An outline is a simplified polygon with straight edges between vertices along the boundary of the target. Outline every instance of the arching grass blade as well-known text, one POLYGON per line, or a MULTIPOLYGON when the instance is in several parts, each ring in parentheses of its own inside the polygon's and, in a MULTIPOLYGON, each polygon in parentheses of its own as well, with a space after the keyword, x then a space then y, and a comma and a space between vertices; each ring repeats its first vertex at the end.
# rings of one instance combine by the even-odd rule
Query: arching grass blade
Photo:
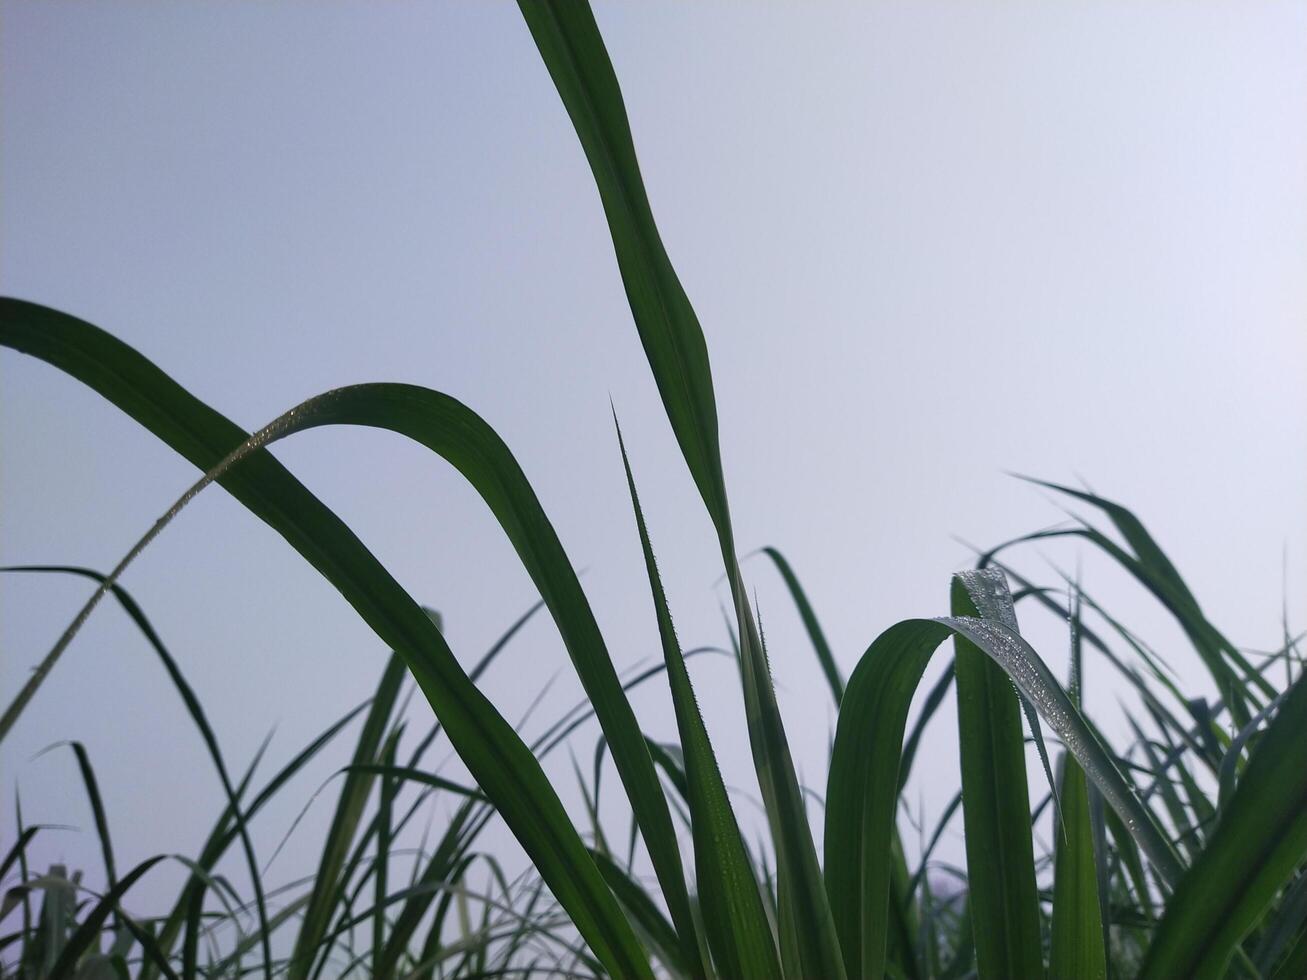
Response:
MULTIPOLYGON (((344 524, 265 451, 254 450, 217 481, 249 509, 276 529, 335 586, 385 642, 403 655, 468 768, 507 821, 599 959, 616 975, 644 977, 649 973, 648 961, 539 766, 513 729, 470 682, 434 624, 344 524)), ((89 324, 53 310, 11 299, 0 300, 0 344, 43 359, 98 391, 207 473, 249 440, 248 434, 188 393, 135 351, 89 324)))

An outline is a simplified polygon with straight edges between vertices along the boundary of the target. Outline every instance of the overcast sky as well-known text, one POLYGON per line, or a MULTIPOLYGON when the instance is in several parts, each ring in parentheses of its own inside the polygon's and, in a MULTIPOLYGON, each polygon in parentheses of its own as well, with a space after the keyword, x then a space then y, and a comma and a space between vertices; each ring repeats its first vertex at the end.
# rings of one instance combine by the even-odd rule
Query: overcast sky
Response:
MULTIPOLYGON (((946 612, 948 574, 970 561, 961 539, 983 545, 1060 520, 1056 505, 1007 470, 1089 485, 1136 508, 1231 638, 1253 648, 1279 643, 1283 598, 1302 626, 1307 565, 1307 58, 1303 4, 907 4, 602 6, 596 11, 622 85, 646 182, 666 245, 704 325, 716 380, 727 479, 741 548, 781 547, 806 585, 846 672, 878 632, 905 617, 946 612)), ((499 3, 4 3, 0 50, 0 288, 87 318, 135 346, 198 396, 250 429, 308 396, 352 381, 407 381, 449 392, 479 411, 513 448, 578 569, 619 667, 658 655, 657 636, 608 406, 617 405, 683 644, 724 643, 717 548, 647 372, 584 155, 515 6, 499 3)), ((275 765, 372 690, 387 652, 351 610, 277 535, 213 489, 174 523, 125 578, 200 693, 233 767, 242 769, 270 729, 275 765)), ((162 851, 195 852, 222 804, 218 782, 162 670, 123 614, 101 607, 0 751, 5 841, 16 789, 28 819, 82 827, 46 837, 36 859, 97 869, 98 850, 71 753, 34 754, 61 738, 85 741, 98 772, 122 865, 162 851)), ((189 465, 78 384, 8 351, 0 356, 0 560, 112 566, 194 478, 189 465)), ((384 432, 331 429, 294 437, 274 452, 350 524, 416 598, 442 611, 453 651, 469 665, 535 597, 529 580, 480 499, 440 460, 384 432)), ((799 767, 819 789, 833 717, 823 680, 774 571, 752 558, 745 572, 758 597, 799 767)), ((0 586, 0 689, 6 702, 89 594, 86 582, 7 575, 0 586)), ((1171 627, 1121 575, 1068 545, 1024 552, 1022 567, 1048 581, 1082 561, 1086 587, 1169 655, 1192 690, 1210 689, 1171 627)), ((489 695, 512 720, 556 673, 540 722, 569 706, 580 691, 552 624, 540 618, 484 680, 489 695)), ((701 660, 693 674, 746 822, 757 823, 738 685, 729 662, 701 660)), ((911 796, 937 815, 957 784, 952 713, 937 722, 911 796)), ((265 856, 346 750, 291 785, 256 829, 265 856)), ((321 800, 269 875, 280 882, 309 869, 332 804, 321 800)), ((664 686, 652 684, 634 703, 652 734, 675 734, 664 686)), ((1088 708, 1116 733, 1121 719, 1110 677, 1094 663, 1088 708)), ((1026 613, 1032 636, 1061 672, 1065 630, 1026 613)), ((570 764, 562 755, 548 769, 575 805, 570 764)), ((165 895, 180 870, 158 874, 138 902, 165 895)))

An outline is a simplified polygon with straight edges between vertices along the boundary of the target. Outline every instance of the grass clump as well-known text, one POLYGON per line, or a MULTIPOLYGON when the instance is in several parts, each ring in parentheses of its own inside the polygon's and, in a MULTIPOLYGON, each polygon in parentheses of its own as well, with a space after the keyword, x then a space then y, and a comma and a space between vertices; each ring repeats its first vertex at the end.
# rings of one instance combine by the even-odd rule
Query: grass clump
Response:
POLYGON ((118 873, 89 756, 73 745, 102 841, 107 888, 91 896, 63 870, 33 875, 25 851, 39 828, 17 828, 2 871, 7 876, 7 970, 26 976, 408 976, 609 975, 623 977, 1293 977, 1307 972, 1307 688, 1294 642, 1256 665, 1212 624, 1163 550, 1129 509, 1086 491, 1052 487, 1095 509, 1111 533, 1089 522, 1004 544, 952 579, 949 616, 900 621, 875 638, 845 681, 795 574, 777 551, 768 552, 791 590, 839 712, 823 797, 822 854, 773 688, 767 653, 739 562, 720 453, 715 398, 704 333, 661 243, 643 186, 618 83, 589 9, 578 3, 522 2, 522 12, 590 161, 638 332, 674 435, 715 530, 729 593, 750 748, 766 817, 767 843, 753 848, 742 835, 677 638, 624 444, 621 449, 662 648, 660 675, 666 673, 680 744, 651 744, 641 732, 578 578, 527 479, 498 435, 473 410, 434 390, 399 384, 352 385, 309 400, 251 436, 186 391, 145 358, 100 329, 56 310, 8 298, 0 306, 0 344, 41 359, 90 386, 196 465, 204 474, 112 573, 59 569, 99 580, 93 598, 0 721, 3 738, 98 600, 111 594, 130 612, 161 658, 206 743, 228 801, 171 912, 150 919, 129 915, 122 899, 162 856, 118 873), (264 889, 247 824, 273 793, 354 718, 340 719, 256 792, 254 771, 231 775, 194 692, 117 577, 182 506, 212 482, 221 485, 307 559, 395 652, 363 721, 314 876, 275 894, 264 889), (563 639, 588 700, 530 743, 495 708, 450 651, 436 620, 405 592, 348 527, 266 451, 269 444, 309 428, 342 424, 391 429, 448 460, 482 496, 522 561, 563 639), (1004 563, 1010 545, 1057 536, 1084 539, 1127 570, 1177 621, 1221 696, 1215 705, 1187 697, 1149 650, 1078 589, 1044 589, 1004 563), (951 686, 957 691, 962 787, 914 868, 900 839, 901 795, 921 732, 951 686), (590 714, 597 720, 634 820, 625 852, 598 820, 598 786, 586 786, 593 828, 585 841, 538 763, 590 714), (1088 647, 1121 671, 1146 708, 1133 745, 1114 749, 1080 708, 1081 651, 1088 647), (1073 623, 1073 673, 1064 687, 1019 632, 1017 603, 1040 605, 1073 623), (404 882, 391 875, 396 836, 437 792, 463 801, 404 882), (474 844, 491 817, 501 818, 528 854, 534 871, 515 882, 474 844), (951 889, 928 873, 931 846, 958 810, 965 826, 966 866, 951 889), (1050 785, 1051 853, 1036 847, 1026 767, 1027 730, 1050 785), (408 676, 433 706, 438 726, 411 745, 395 711, 408 676), (443 779, 422 761, 435 738, 449 739, 476 785, 443 779), (909 731, 909 709, 932 656, 944 648, 954 659, 909 731), (254 896, 242 897, 216 869, 231 847, 243 852, 254 896), (637 836, 654 874, 648 881, 634 871, 637 836))

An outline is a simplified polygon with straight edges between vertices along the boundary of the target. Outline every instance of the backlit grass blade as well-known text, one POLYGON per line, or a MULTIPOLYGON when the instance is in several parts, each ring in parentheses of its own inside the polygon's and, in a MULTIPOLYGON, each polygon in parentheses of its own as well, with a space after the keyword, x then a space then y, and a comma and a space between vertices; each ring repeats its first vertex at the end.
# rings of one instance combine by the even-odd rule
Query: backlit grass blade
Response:
POLYGON ((790 936, 797 945, 793 952, 802 974, 839 980, 844 968, 798 783, 772 685, 766 655, 739 570, 721 462, 715 400, 706 345, 701 327, 661 242, 646 195, 619 86, 589 6, 584 3, 521 0, 519 6, 581 142, 599 190, 631 310, 673 431, 716 529, 739 629, 744 696, 752 751, 777 856, 779 878, 785 881, 785 914, 794 926, 780 930, 783 954, 790 936))
MULTIPOLYGON (((1043 970, 1039 913, 1030 820, 1030 808, 1019 697, 1003 668, 963 636, 954 636, 957 706, 968 880, 978 971, 980 978, 1038 977, 1043 970)), ((956 617, 982 617, 1016 632, 1016 621, 1002 575, 971 571, 954 577, 951 590, 952 613, 956 617)))
POLYGON ((675 632, 619 426, 618 439, 650 585, 684 759, 687 798, 691 814, 700 902, 706 931, 718 971, 726 977, 768 978, 781 975, 775 944, 744 843, 703 722, 675 632))
POLYGON ((1307 858, 1307 706, 1307 680, 1301 678, 1292 686, 1278 713, 1262 737, 1205 848, 1176 888, 1152 941, 1141 975, 1145 978, 1214 978, 1223 976, 1232 951, 1268 909, 1278 893, 1307 858))
MULTIPOLYGON (((265 451, 255 450, 217 481, 257 516, 267 522, 320 571, 391 648, 400 651, 474 778, 494 803, 597 956, 615 975, 645 977, 649 963, 540 767, 516 733, 468 679, 431 620, 346 526, 265 451)), ((0 344, 42 359, 93 388, 207 473, 249 440, 248 434, 195 398, 137 352, 85 322, 50 309, 10 298, 0 300, 0 344)))

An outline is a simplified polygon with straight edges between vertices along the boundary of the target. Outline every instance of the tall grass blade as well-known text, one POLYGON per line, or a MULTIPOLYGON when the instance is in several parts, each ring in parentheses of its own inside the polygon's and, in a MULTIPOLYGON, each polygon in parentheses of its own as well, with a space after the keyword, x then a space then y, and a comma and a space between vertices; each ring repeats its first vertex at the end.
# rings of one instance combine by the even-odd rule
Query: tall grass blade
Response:
POLYGON ((777 855, 779 878, 785 882, 785 912, 795 928, 780 930, 783 954, 791 936, 803 975, 840 978, 844 970, 805 809, 772 686, 767 660, 739 570, 720 456, 717 414, 706 345, 701 327, 661 242, 642 181, 621 92, 588 3, 522 1, 518 4, 578 135, 597 184, 632 313, 673 431, 716 529, 740 632, 741 666, 751 746, 777 855))
POLYGON ((1107 973, 1106 953, 1099 895, 1098 869, 1087 784, 1083 771, 1068 753, 1060 759, 1061 793, 1065 833, 1056 840, 1049 975, 1067 980, 1105 980, 1107 973))
POLYGON ((686 670, 652 548, 625 445, 618 426, 620 448, 651 589, 684 760, 686 795, 692 819, 692 833, 704 925, 718 970, 723 976, 764 978, 781 976, 776 947, 765 913, 749 858, 686 670))
POLYGON ((78 741, 68 743, 74 752, 92 812, 98 838, 100 842, 107 883, 111 890, 117 883, 116 865, 107 818, 97 781, 89 756, 83 744, 78 741))

